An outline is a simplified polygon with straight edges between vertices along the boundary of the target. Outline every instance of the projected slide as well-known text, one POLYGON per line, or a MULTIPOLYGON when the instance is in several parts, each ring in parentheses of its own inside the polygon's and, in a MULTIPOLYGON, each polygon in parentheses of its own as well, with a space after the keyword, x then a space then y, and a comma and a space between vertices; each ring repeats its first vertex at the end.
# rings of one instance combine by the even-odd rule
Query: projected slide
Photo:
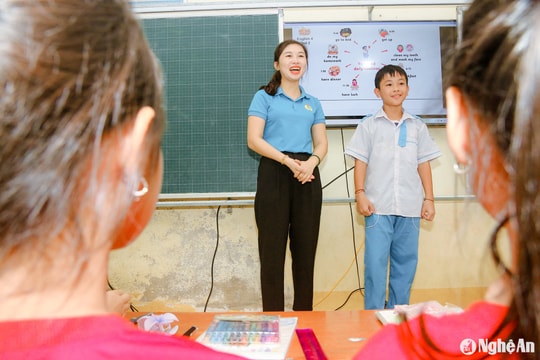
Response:
POLYGON ((320 99, 327 117, 337 117, 364 116, 376 112, 382 104, 374 93, 374 78, 377 71, 386 64, 398 65, 407 71, 409 78, 410 93, 404 105, 409 112, 419 115, 442 116, 446 114, 443 104, 443 94, 441 56, 441 42, 440 27, 449 25, 438 22, 391 22, 379 23, 368 22, 364 23, 305 23, 291 24, 292 38, 301 42, 307 46, 309 54, 308 70, 303 79, 302 84, 308 92, 320 99))

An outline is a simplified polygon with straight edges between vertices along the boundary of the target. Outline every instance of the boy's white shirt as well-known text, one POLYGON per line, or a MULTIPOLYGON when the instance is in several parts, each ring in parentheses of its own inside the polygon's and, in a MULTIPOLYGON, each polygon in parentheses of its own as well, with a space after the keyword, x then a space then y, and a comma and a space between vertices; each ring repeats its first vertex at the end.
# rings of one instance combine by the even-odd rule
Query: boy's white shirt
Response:
POLYGON ((397 126, 389 119, 381 108, 376 114, 365 118, 359 123, 344 153, 368 164, 364 186, 366 195, 373 204, 379 215, 396 215, 410 217, 420 217, 423 199, 423 187, 417 170, 418 164, 435 159, 441 155, 441 151, 431 137, 425 123, 419 118, 403 110, 402 118, 397 126), (406 143, 404 147, 398 145, 401 128, 406 125, 406 143))

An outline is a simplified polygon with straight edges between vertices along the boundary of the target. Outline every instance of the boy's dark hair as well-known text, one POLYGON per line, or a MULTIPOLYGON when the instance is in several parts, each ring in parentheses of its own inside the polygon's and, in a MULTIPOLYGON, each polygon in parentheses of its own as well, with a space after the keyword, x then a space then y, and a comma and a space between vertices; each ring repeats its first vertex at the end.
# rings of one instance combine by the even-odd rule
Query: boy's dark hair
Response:
POLYGON ((375 87, 380 90, 380 84, 385 75, 388 74, 392 76, 396 76, 396 73, 401 75, 404 76, 407 86, 408 84, 408 77, 406 72, 402 67, 394 65, 386 65, 380 69, 376 74, 374 82, 375 82, 375 87))

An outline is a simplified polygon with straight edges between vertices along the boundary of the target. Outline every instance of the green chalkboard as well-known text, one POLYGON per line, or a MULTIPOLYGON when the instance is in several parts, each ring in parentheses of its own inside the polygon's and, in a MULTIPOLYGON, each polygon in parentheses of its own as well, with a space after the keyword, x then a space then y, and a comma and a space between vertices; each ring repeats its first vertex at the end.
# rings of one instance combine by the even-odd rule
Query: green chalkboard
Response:
POLYGON ((260 86, 268 82, 273 72, 273 51, 279 40, 278 32, 279 28, 278 14, 260 15, 159 18, 142 20, 144 31, 163 68, 165 85, 164 90, 167 119, 167 126, 163 141, 164 165, 163 194, 253 192, 256 188, 257 167, 259 156, 246 147, 247 110, 254 94, 260 86))

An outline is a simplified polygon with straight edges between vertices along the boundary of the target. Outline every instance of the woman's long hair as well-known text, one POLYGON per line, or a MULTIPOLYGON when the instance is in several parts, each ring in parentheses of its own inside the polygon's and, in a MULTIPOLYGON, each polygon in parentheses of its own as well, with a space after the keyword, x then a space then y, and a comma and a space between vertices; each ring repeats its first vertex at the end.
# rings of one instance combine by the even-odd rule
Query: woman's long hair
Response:
MULTIPOLYGON (((500 153, 504 155, 505 169, 509 175, 511 200, 507 207, 508 213, 499 221, 490 238, 490 250, 495 264, 511 277, 514 296, 505 320, 487 336, 493 340, 499 338, 513 340, 516 345, 518 340, 535 343, 536 354, 519 354, 520 358, 540 359, 539 347, 540 343, 540 195, 538 189, 540 185, 540 108, 540 27, 537 20, 540 16, 540 2, 536 0, 475 0, 465 13, 462 24, 462 40, 456 48, 448 65, 445 87, 458 87, 472 111, 472 115, 484 122, 500 153), (498 250, 497 240, 499 231, 510 222, 516 222, 518 244, 512 244, 517 254, 518 267, 515 269, 504 264, 498 250)), ((420 320, 421 337, 427 346, 444 356, 460 356, 445 353, 432 339, 421 315, 420 320)), ((429 351, 414 342, 407 342, 413 358, 424 358, 429 351)), ((400 329, 402 338, 410 338, 413 330, 407 325, 400 329)), ((482 354, 476 354, 475 358, 480 358, 482 354)), ((487 158, 482 161, 491 161, 487 158)))
POLYGON ((104 150, 105 138, 119 135, 144 105, 154 107, 156 114, 144 146, 146 153, 140 159, 141 172, 147 167, 155 168, 157 163, 164 120, 161 99, 161 74, 156 60, 127 2, 120 0, 1 0, 0 6, 0 154, 0 272, 9 272, 6 262, 10 259, 15 262, 24 257, 27 263, 53 261, 47 257, 52 241, 62 235, 68 248, 57 256, 72 256, 76 248, 81 258, 90 237, 112 235, 127 212, 133 200, 132 192, 139 184, 141 173, 124 173, 99 169, 110 162, 104 150))
MULTIPOLYGON (((512 273, 514 298, 507 320, 516 324, 512 338, 535 342, 536 349, 540 349, 540 191, 540 122, 538 118, 540 111, 540 27, 537 22, 540 17, 540 2, 531 0, 482 0, 474 2, 466 12, 462 24, 462 40, 453 56, 446 85, 459 88, 466 100, 487 126, 505 160, 506 171, 509 172, 512 196, 507 217, 517 223, 517 242, 514 247, 518 252, 518 268, 512 273)), ((496 249, 494 234, 492 249, 495 261, 501 264, 496 249)), ((540 351, 536 357, 540 359, 540 351)))

